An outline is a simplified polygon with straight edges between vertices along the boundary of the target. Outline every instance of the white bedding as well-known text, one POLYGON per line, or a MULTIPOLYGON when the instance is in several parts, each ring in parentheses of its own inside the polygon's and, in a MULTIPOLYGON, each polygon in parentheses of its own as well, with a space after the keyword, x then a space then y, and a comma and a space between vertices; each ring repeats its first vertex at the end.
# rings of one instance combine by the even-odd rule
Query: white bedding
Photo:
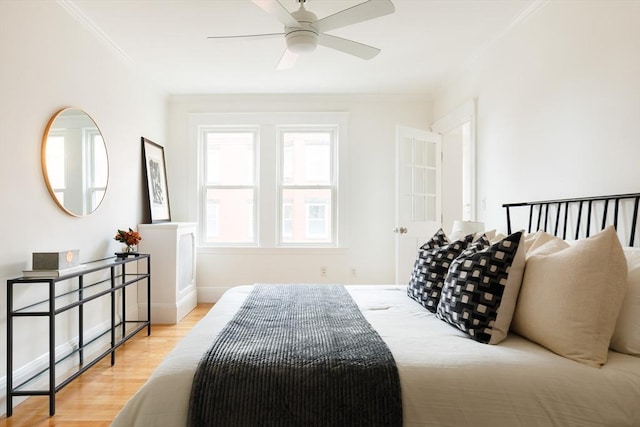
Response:
MULTIPOLYGON (((346 287, 360 307, 364 315, 388 345, 398 365, 401 383, 405 426, 609 426, 613 427, 640 426, 640 358, 609 351, 607 363, 599 369, 566 359, 514 334, 498 345, 482 344, 472 340, 456 329, 440 320, 406 295, 406 286, 384 285, 355 285, 346 287)), ((230 289, 212 309, 174 349, 114 420, 113 427, 185 426, 192 378, 201 356, 211 345, 213 339, 233 316, 251 289, 250 285, 230 289)))

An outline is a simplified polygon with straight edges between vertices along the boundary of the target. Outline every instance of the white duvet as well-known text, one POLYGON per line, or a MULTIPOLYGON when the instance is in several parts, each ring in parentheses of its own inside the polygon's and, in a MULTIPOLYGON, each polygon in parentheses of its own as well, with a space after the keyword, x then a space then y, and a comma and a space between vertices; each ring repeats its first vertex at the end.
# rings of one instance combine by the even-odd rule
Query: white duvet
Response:
MULTIPOLYGON (((368 320, 388 345, 398 365, 401 383, 405 426, 545 426, 640 426, 640 358, 610 351, 607 364, 599 369, 566 359, 514 334, 498 345, 481 344, 468 338, 461 332, 440 320, 406 295, 406 286, 354 285, 346 287, 368 320)), ((211 345, 213 339, 233 316, 251 290, 250 285, 230 289, 211 310, 176 347, 166 358, 139 391, 133 396, 114 421, 112 426, 121 427, 185 426, 192 379, 201 356, 211 345)))

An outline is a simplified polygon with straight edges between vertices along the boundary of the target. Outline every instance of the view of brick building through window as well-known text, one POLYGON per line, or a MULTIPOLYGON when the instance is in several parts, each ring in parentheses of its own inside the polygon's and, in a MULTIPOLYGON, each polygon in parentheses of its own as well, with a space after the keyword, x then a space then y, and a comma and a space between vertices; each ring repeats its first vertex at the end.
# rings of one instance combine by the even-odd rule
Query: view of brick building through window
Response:
MULTIPOLYGON (((282 244, 296 244, 331 243, 333 238, 333 207, 336 189, 334 176, 335 170, 334 162, 335 132, 331 130, 284 130, 278 133, 278 167, 273 169, 279 175, 272 180, 277 189, 271 192, 278 199, 268 204, 276 209, 278 242, 282 244)), ((261 215, 257 200, 259 189, 266 191, 264 187, 267 183, 258 183, 258 134, 254 131, 215 131, 206 132, 206 233, 207 243, 222 244, 257 244, 257 216, 261 215)))

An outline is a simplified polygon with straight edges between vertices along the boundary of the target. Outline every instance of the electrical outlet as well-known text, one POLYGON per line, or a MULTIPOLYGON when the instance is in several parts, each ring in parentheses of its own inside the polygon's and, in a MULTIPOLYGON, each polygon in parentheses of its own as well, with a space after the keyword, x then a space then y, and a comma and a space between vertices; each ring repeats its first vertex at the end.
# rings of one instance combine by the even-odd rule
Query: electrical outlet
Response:
POLYGON ((355 277, 357 276, 357 272, 355 267, 351 267, 350 269, 350 273, 351 277, 355 277))
POLYGON ((322 277, 326 277, 327 275, 327 268, 326 266, 322 266, 321 268, 320 266, 320 276, 322 277))

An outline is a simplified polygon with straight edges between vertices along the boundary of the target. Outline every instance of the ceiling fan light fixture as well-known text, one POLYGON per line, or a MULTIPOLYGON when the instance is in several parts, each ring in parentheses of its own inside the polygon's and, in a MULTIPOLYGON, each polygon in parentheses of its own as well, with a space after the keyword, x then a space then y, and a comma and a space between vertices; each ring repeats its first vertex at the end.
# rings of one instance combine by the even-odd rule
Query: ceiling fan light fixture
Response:
POLYGON ((286 32, 286 42, 288 50, 289 50, 295 53, 305 53, 310 52, 316 49, 318 41, 318 33, 308 29, 297 29, 286 32))
MULTIPOLYGON (((284 33, 287 49, 278 64, 277 69, 291 68, 300 54, 309 53, 315 50, 318 44, 368 61, 380 53, 380 49, 351 40, 327 34, 327 31, 341 28, 390 14, 396 10, 391 0, 367 0, 327 16, 319 20, 314 13, 305 9, 304 5, 307 0, 297 0, 300 6, 297 11, 291 12, 280 2, 283 0, 251 0, 254 4, 277 19, 284 27, 284 33)), ((215 37, 209 38, 225 38, 275 36, 283 34, 268 33, 270 34, 261 34, 215 37)))

